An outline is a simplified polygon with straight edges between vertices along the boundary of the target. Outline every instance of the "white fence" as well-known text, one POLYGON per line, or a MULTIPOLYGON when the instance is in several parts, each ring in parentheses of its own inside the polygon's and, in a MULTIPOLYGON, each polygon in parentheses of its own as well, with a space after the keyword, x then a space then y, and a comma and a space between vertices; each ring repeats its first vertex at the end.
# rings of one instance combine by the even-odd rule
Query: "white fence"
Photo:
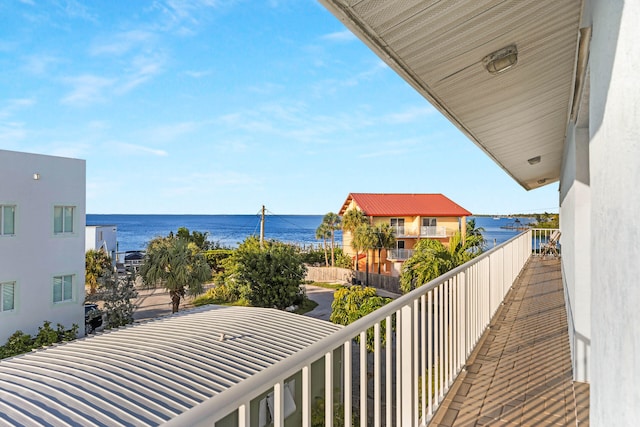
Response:
POLYGON ((461 369, 532 252, 532 234, 529 230, 463 265, 399 298, 325 339, 176 417, 166 425, 226 425, 249 426, 258 418, 250 413, 251 401, 268 392, 273 392, 272 410, 273 426, 285 426, 285 383, 295 376, 300 378, 300 400, 295 402, 303 427, 310 427, 316 398, 311 392, 312 370, 324 366, 324 402, 334 402, 324 405, 324 426, 343 425, 350 426, 355 418, 360 426, 417 426, 426 425, 461 369), (367 338, 373 351, 367 352, 367 338))

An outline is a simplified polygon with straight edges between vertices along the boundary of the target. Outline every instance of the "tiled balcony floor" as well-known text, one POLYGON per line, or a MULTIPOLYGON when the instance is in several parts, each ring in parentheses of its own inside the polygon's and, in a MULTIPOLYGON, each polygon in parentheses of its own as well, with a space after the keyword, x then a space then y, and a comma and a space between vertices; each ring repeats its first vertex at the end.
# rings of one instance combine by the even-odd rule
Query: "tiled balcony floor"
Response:
POLYGON ((589 384, 573 384, 566 314, 559 259, 532 258, 506 298, 504 304, 493 320, 491 328, 485 334, 467 363, 467 370, 459 376, 431 422, 430 426, 517 426, 578 425, 588 425, 589 384))

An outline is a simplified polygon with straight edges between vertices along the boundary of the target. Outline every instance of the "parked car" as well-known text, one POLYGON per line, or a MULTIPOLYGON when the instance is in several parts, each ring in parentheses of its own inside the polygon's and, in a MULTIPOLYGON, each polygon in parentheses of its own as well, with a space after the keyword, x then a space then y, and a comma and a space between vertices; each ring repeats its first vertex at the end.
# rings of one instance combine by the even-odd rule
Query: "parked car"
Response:
POLYGON ((96 304, 85 304, 85 333, 88 334, 93 333, 98 327, 102 326, 103 320, 102 312, 96 304))

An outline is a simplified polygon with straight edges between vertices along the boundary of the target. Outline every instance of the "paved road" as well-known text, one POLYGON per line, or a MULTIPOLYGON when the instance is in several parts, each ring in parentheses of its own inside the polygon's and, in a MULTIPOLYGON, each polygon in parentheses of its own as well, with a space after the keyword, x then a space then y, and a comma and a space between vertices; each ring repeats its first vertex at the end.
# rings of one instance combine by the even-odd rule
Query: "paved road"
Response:
MULTIPOLYGON (((171 301, 168 293, 165 289, 159 289, 142 290, 138 290, 138 297, 135 301, 137 308, 134 313, 134 320, 138 322, 171 314, 171 301)), ((305 285, 307 296, 318 304, 316 308, 304 315, 319 319, 329 321, 331 313, 331 305, 333 301, 333 295, 335 290, 311 285, 305 285)), ((180 311, 192 307, 192 298, 187 297, 180 303, 180 311)), ((378 295, 394 298, 400 296, 383 290, 378 290, 378 295)))
POLYGON ((307 297, 319 305, 311 311, 305 314, 307 316, 323 320, 329 321, 331 313, 331 305, 333 301, 333 295, 335 290, 311 285, 305 285, 307 297))
MULTIPOLYGON (((313 310, 305 314, 305 315, 319 319, 329 321, 331 313, 331 305, 333 301, 333 295, 336 290, 309 285, 305 285, 307 296, 312 300, 318 303, 318 306, 313 310)), ((378 289, 377 294, 384 297, 395 298, 401 296, 384 290, 378 289)))

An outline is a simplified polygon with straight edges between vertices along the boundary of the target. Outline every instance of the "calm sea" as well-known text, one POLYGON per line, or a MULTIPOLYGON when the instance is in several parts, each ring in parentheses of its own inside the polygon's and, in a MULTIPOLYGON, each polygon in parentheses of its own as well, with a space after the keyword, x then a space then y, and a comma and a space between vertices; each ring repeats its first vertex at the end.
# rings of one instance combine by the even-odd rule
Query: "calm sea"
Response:
MULTIPOLYGON (((208 232, 210 240, 228 247, 237 247, 246 237, 260 234, 260 215, 119 215, 86 214, 86 225, 117 225, 118 251, 120 252, 145 249, 149 241, 158 236, 165 236, 181 227, 186 227, 191 231, 208 232)), ((315 232, 324 215, 266 215, 265 220, 265 238, 307 246, 321 243, 315 238, 315 232)), ((485 228, 484 235, 489 247, 493 247, 494 243, 499 244, 520 233, 516 230, 501 228, 513 224, 514 219, 504 218, 476 217, 476 226, 485 228)), ((336 241, 341 243, 341 232, 336 232, 336 241)), ((524 223, 529 221, 525 219, 519 219, 524 223)))

